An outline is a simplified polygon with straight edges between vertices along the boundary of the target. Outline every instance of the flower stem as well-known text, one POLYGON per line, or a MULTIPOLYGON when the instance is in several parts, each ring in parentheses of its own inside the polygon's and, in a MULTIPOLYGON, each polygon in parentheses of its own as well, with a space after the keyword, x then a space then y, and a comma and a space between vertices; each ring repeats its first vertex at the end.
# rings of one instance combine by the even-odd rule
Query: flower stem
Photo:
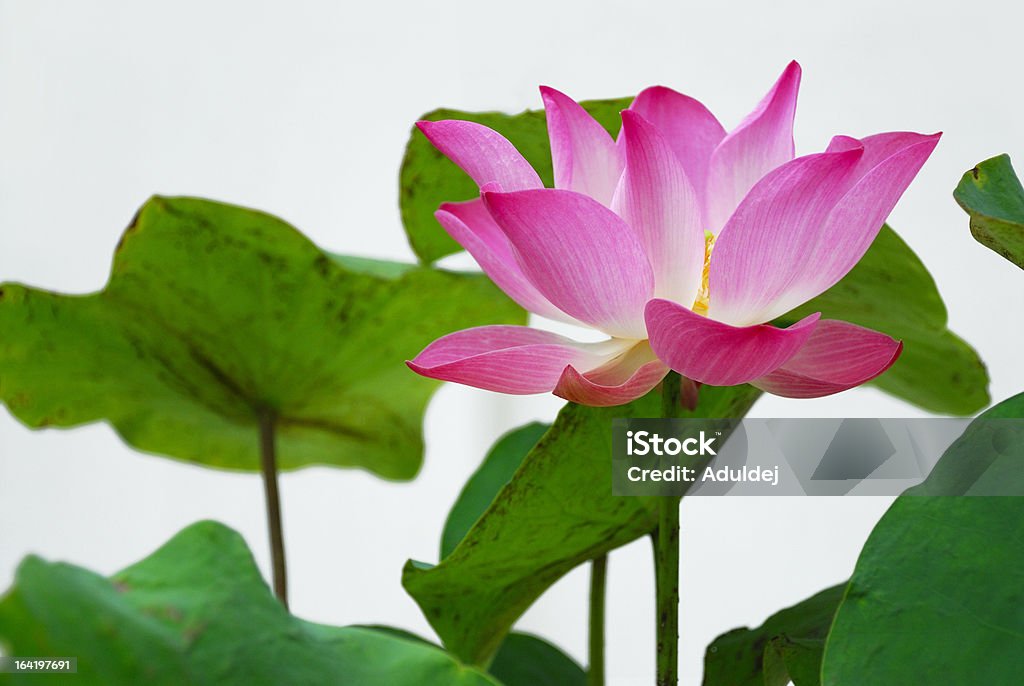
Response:
POLYGON ((607 567, 607 554, 593 559, 591 563, 589 632, 589 647, 587 681, 588 686, 605 686, 605 661, 604 657, 605 643, 605 611, 607 567))
MULTIPOLYGON (((658 505, 658 525, 654 535, 655 551, 657 635, 657 686, 676 686, 678 681, 679 597, 679 522, 680 496, 671 495, 659 497, 658 505)), ((676 372, 670 372, 663 381, 662 416, 667 419, 678 416, 682 397, 681 378, 676 372)))
POLYGON ((259 416, 261 469, 264 487, 267 519, 271 550, 274 593, 287 610, 288 607, 287 594, 287 576, 276 459, 275 418, 271 411, 263 411, 259 416))
POLYGON ((679 496, 663 496, 659 503, 659 520, 657 532, 655 557, 656 561, 657 631, 657 686, 675 686, 678 682, 678 634, 679 584, 679 496))

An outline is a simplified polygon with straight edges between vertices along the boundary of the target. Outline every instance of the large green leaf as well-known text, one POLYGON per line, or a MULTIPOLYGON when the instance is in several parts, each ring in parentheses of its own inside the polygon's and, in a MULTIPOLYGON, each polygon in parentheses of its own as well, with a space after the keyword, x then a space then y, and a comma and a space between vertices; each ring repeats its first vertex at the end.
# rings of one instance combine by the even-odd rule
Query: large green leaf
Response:
MULTIPOLYGON (((466 200, 480 195, 477 185, 463 172, 433 147, 418 129, 413 128, 408 142, 400 173, 400 204, 402 220, 413 250, 423 262, 430 263, 446 255, 461 251, 461 247, 445 233, 433 216, 442 202, 466 200)), ((496 130, 510 140, 533 166, 547 186, 553 186, 553 173, 544 112, 530 110, 514 115, 493 112, 477 113, 439 108, 422 116, 424 120, 460 119, 477 122, 496 130)), ((620 111, 628 107, 632 98, 615 99, 581 102, 582 106, 589 112, 614 136, 621 126, 620 111)))
POLYGON ((1023 561, 1019 543, 1024 535, 1024 498, 999 496, 1024 492, 1024 423, 999 421, 1024 417, 1024 393, 987 410, 952 444, 923 483, 906 491, 880 521, 863 551, 852 581, 825 591, 771 617, 759 630, 737 629, 722 635, 710 645, 705 658, 705 686, 773 686, 791 680, 798 686, 818 686, 826 633, 829 649, 825 670, 831 685, 909 683, 1013 683, 1006 680, 969 679, 976 660, 990 661, 989 649, 1008 655, 1024 655, 1024 615, 1011 613, 1008 621, 1001 603, 1020 608, 1023 561), (944 678, 950 669, 964 676, 961 680, 944 678), (979 493, 993 497, 951 498, 979 493), (930 673, 934 679, 916 675, 930 673))
MULTIPOLYGON (((451 510, 444 526, 441 544, 441 559, 450 555, 511 479, 523 461, 539 440, 550 428, 550 424, 532 422, 509 432, 500 438, 490 450, 479 467, 467 482, 451 510)), ((505 686, 585 686, 587 677, 583 668, 556 646, 534 635, 513 632, 504 639, 489 668, 490 673, 500 679, 505 686)))
POLYGON ((509 432, 498 440, 485 457, 481 465, 469 479, 449 513, 442 534, 440 558, 445 558, 451 553, 493 501, 502 488, 508 483, 527 455, 543 435, 550 428, 549 424, 534 422, 509 432))
POLYGON ((1024 417, 1024 392, 994 406, 975 419, 958 439, 947 450, 923 483, 905 491, 901 499, 910 496, 998 496, 1024 493, 1024 421, 1017 421, 1024 417))
POLYGON ((587 674, 578 663, 554 645, 536 636, 519 632, 512 632, 505 638, 488 671, 505 686, 587 686, 587 674))
MULTIPOLYGON (((506 637, 487 671, 504 686, 585 686, 587 674, 576 661, 555 645, 535 635, 521 632, 511 632, 506 637)), ((371 625, 366 627, 386 634, 436 647, 434 643, 406 630, 380 625, 371 625)))
POLYGON ((211 521, 188 527, 147 558, 108 579, 72 565, 27 558, 18 569, 15 587, 0 601, 0 640, 13 655, 78 657, 78 672, 75 676, 7 675, 10 684, 73 683, 80 686, 191 685, 276 686, 282 684, 344 684, 348 686, 448 686, 496 686, 497 682, 473 668, 462 665, 436 647, 362 627, 333 627, 309 623, 288 614, 269 592, 242 538, 232 530, 211 521))
POLYGON ((16 417, 31 427, 70 426, 105 419, 135 448, 215 467, 258 470, 258 419, 267 412, 277 421, 279 464, 284 470, 314 463, 363 467, 388 478, 412 478, 419 468, 422 453, 421 414, 437 383, 412 375, 403 363, 433 339, 458 328, 487 323, 523 323, 525 314, 483 277, 412 266, 327 255, 285 222, 260 212, 198 199, 154 197, 140 211, 119 244, 106 289, 87 296, 60 295, 15 284, 0 285, 0 398, 16 417))
MULTIPOLYGON (((487 664, 518 617, 553 583, 577 565, 649 533, 656 524, 655 498, 613 497, 611 482, 611 419, 618 418, 659 416, 661 396, 656 391, 628 405, 611 408, 594 408, 568 404, 552 426, 456 548, 436 566, 410 561, 403 572, 403 585, 415 599, 447 648, 469 663, 487 664)), ((699 407, 689 417, 741 417, 760 394, 755 388, 741 387, 702 388, 699 407)))
POLYGON ((933 412, 958 415, 972 414, 989 404, 987 371, 977 354, 971 347, 947 328, 947 311, 932 277, 916 255, 894 231, 885 225, 865 255, 849 274, 829 290, 781 318, 778 323, 788 325, 813 312, 822 312, 822 317, 845 320, 883 332, 904 342, 903 353, 895 365, 871 383, 887 392, 933 412))
MULTIPOLYGON (((521 632, 511 632, 504 640, 488 670, 489 674, 500 681, 503 686, 585 686, 587 676, 585 671, 576 661, 555 645, 537 636, 521 632)), ((365 627, 386 634, 436 647, 433 643, 411 632, 393 627, 377 625, 370 625, 365 627)))
POLYGON ((1004 154, 982 162, 964 175, 954 192, 954 198, 970 216, 970 228, 973 235, 978 241, 1020 267, 1024 269, 1024 189, 1014 172, 1008 155, 1004 154))
POLYGON ((857 684, 1015 684, 1024 672, 1024 498, 1016 496, 1024 484, 1024 432, 1019 421, 1006 422, 999 418, 1024 418, 1024 393, 983 414, 946 453, 925 484, 900 496, 874 529, 859 558, 846 596, 840 607, 826 645, 821 681, 828 686, 857 684), (947 497, 979 491, 992 497, 947 497))
POLYGON ((844 592, 845 583, 825 590, 808 599, 774 614, 756 629, 739 628, 721 635, 708 647, 705 656, 704 686, 785 686, 792 681, 795 686, 817 686, 820 667, 826 636, 844 592))

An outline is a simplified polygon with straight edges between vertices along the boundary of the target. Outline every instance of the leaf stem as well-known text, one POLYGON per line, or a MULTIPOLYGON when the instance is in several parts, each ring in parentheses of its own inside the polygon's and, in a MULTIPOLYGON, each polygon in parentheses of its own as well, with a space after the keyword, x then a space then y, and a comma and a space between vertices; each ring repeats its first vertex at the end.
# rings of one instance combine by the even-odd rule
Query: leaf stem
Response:
POLYGON ((658 623, 657 628, 657 686, 675 686, 678 682, 679 598, 679 496, 663 496, 659 502, 659 519, 656 542, 656 586, 658 623))
POLYGON ((287 610, 288 607, 287 592, 287 573, 281 513, 276 456, 275 415, 270 411, 263 411, 259 415, 261 471, 264 486, 267 520, 270 542, 274 593, 287 610))
POLYGON ((588 686, 605 686, 605 615, 607 568, 607 553, 591 560, 589 633, 588 638, 589 646, 587 680, 588 686))
MULTIPOLYGON (((680 496, 669 495, 660 497, 658 501, 658 525, 653 537, 655 545, 656 601, 657 623, 657 686, 676 686, 678 682, 679 598, 679 577, 680 533, 679 524, 680 496)), ((669 418, 678 416, 682 399, 681 376, 671 371, 663 380, 662 417, 669 418)))

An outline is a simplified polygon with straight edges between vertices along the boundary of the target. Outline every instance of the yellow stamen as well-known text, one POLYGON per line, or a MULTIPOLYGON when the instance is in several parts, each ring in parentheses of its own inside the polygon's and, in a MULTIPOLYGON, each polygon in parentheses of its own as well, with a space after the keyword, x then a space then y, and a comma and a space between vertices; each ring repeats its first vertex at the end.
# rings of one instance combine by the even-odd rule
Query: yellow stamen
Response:
POLYGON ((700 289, 691 309, 695 312, 703 316, 707 316, 709 303, 709 273, 711 257, 715 241, 715 235, 710 231, 705 231, 705 254, 700 289))

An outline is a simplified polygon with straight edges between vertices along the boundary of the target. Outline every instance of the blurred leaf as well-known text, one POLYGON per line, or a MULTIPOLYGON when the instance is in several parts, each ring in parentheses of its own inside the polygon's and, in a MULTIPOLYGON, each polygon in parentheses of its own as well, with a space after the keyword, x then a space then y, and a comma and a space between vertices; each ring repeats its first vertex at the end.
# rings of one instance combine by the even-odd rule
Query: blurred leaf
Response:
POLYGON ((825 642, 824 638, 818 639, 791 639, 786 636, 778 636, 771 640, 765 650, 764 660, 765 666, 763 683, 767 686, 777 685, 781 686, 820 686, 820 672, 825 642))
POLYGON ((526 315, 482 276, 451 273, 415 266, 327 255, 285 222, 260 212, 198 199, 154 197, 140 211, 117 247, 109 282, 103 291, 85 296, 60 295, 15 284, 0 285, 0 399, 28 427, 69 426, 108 420, 128 443, 139 449, 215 467, 258 470, 258 417, 265 412, 277 418, 279 467, 287 469, 313 464, 362 467, 388 478, 412 478, 422 462, 421 414, 437 383, 413 375, 402 363, 435 338, 460 328, 489 323, 523 323, 526 315))
POLYGON ((587 675, 583 668, 559 648, 539 637, 524 633, 514 632, 508 635, 496 655, 488 671, 505 686, 587 686, 587 675))
POLYGON ((0 602, 0 640, 13 655, 78 657, 78 675, 72 676, 9 675, 11 684, 73 683, 79 686, 190 685, 252 686, 290 684, 344 684, 354 686, 448 686, 494 686, 498 683, 473 668, 463 666, 438 648, 360 627, 332 627, 303 621, 288 614, 270 594, 242 538, 218 523, 202 522, 185 529, 149 557, 107 579, 76 566, 28 557, 19 566, 15 586, 0 602))
MULTIPOLYGON (((512 631, 506 637, 494 658, 488 672, 505 686, 586 686, 586 673, 578 663, 553 644, 535 635, 512 631)), ((437 647, 434 643, 406 630, 380 625, 372 625, 365 627, 393 636, 437 647)))
POLYGON ((954 192, 954 198, 970 216, 970 227, 972 235, 982 244, 1024 269, 1024 190, 1013 169, 1008 155, 1003 154, 980 163, 973 169, 965 173, 954 192))
MULTIPOLYGON (((403 573, 403 585, 415 599, 447 648, 467 662, 487 665, 515 621, 548 587, 576 566, 650 532, 656 524, 655 498, 613 497, 611 481, 611 418, 659 417, 661 399, 657 390, 626 406, 595 408, 570 404, 564 407, 553 425, 457 547, 437 567, 410 560, 403 573)), ((720 388, 704 387, 696 411, 682 416, 703 417, 743 417, 760 392, 748 386, 720 388)))
POLYGON ((1024 497, 998 497, 1001 493, 1019 494, 1024 476, 1024 449, 1019 422, 1000 422, 999 418, 1024 418, 1024 394, 1017 395, 983 414, 946 453, 926 483, 900 496, 874 529, 859 558, 846 598, 840 607, 826 645, 823 667, 823 683, 829 686, 853 684, 1019 684, 1024 665, 1024 497), (984 478, 987 497, 940 497, 978 491, 984 478))
POLYGON ((899 360, 886 372, 871 383, 884 391, 932 412, 957 415, 972 414, 989 404, 987 372, 976 351, 947 328, 947 311, 933 279, 919 259, 894 231, 885 226, 861 261, 837 284, 821 295, 780 318, 779 323, 788 325, 813 312, 822 312, 823 318, 841 319, 885 333, 904 342, 904 350, 899 360))
POLYGON ((388 635, 394 637, 431 646, 437 648, 437 644, 415 633, 405 629, 385 625, 373 624, 359 625, 354 625, 349 628, 363 628, 383 633, 388 635))
POLYGON ((817 686, 824 642, 837 608, 843 596, 845 583, 825 590, 808 599, 774 614, 756 629, 739 628, 717 637, 706 650, 703 686, 785 686, 792 680, 795 686, 817 686))
MULTIPOLYGON (((467 200, 479 196, 478 187, 468 176, 433 147, 414 126, 407 145, 400 173, 400 205, 402 220, 412 248, 423 263, 430 263, 463 249, 441 228, 433 214, 443 202, 467 200)), ((485 125, 497 131, 510 140, 533 166, 547 187, 553 186, 553 173, 544 111, 528 110, 515 115, 492 112, 479 113, 439 108, 424 115, 420 119, 433 121, 455 119, 471 121, 485 125)), ((632 98, 607 99, 579 103, 615 137, 621 125, 620 112, 632 103, 632 98)))
POLYGON ((452 508, 445 523, 441 543, 441 559, 447 557, 486 510, 500 491, 510 480, 529 452, 551 425, 535 422, 506 433, 491 449, 480 466, 469 479, 452 508))

